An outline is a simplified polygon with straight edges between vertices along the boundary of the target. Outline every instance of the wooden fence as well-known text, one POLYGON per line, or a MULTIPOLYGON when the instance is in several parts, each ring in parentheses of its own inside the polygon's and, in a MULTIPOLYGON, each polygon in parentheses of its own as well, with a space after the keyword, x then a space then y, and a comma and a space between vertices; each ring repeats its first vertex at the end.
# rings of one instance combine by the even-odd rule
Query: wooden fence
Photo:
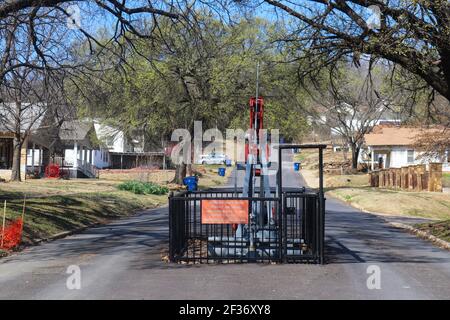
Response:
POLYGON ((407 167, 384 169, 376 171, 370 173, 370 183, 371 187, 392 188, 413 191, 425 191, 442 192, 442 163, 430 163, 428 172, 426 169, 426 165, 412 165, 407 167))

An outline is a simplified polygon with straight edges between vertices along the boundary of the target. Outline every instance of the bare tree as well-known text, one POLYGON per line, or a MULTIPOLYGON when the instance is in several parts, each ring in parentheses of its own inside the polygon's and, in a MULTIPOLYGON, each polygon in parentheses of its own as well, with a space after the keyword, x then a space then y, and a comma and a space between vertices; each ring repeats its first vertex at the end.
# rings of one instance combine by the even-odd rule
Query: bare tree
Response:
POLYGON ((13 134, 13 156, 11 180, 17 181, 21 181, 21 153, 24 144, 33 132, 37 132, 43 119, 49 111, 59 104, 55 101, 59 95, 53 91, 60 90, 59 84, 56 84, 53 79, 46 78, 45 74, 34 69, 24 68, 14 70, 14 72, 8 76, 12 80, 1 87, 0 92, 3 99, 9 102, 0 102, 0 126, 3 130, 13 134))
MULTIPOLYGON (((112 52, 117 64, 125 63, 127 51, 120 45, 129 40, 129 34, 150 38, 156 28, 156 23, 142 24, 142 20, 146 15, 152 17, 160 15, 177 20, 180 14, 174 12, 180 10, 182 1, 175 4, 161 1, 156 4, 152 1, 121 1, 109 0, 103 1, 97 0, 89 1, 11 0, 0 3, 0 102, 2 106, 1 120, 4 128, 14 133, 13 180, 20 180, 20 158, 21 148, 30 131, 43 115, 53 100, 61 98, 66 82, 71 82, 81 75, 101 76, 100 69, 96 68, 96 56, 108 48, 108 44, 113 42, 123 49, 112 52), (99 18, 107 18, 116 23, 107 28, 100 42, 96 25, 99 18), (82 20, 82 15, 89 16, 89 19, 82 20), (56 85, 60 90, 51 90, 56 85)), ((112 60, 109 65, 115 65, 112 60)))
POLYGON ((321 83, 321 87, 315 86, 313 90, 308 90, 314 102, 312 112, 318 122, 331 128, 332 133, 341 136, 351 149, 352 155, 352 168, 357 169, 359 156, 364 140, 364 135, 370 132, 380 119, 384 115, 388 112, 393 112, 394 96, 381 91, 382 78, 367 74, 367 69, 363 70, 345 66, 340 69, 332 68, 330 71, 328 80, 321 83))

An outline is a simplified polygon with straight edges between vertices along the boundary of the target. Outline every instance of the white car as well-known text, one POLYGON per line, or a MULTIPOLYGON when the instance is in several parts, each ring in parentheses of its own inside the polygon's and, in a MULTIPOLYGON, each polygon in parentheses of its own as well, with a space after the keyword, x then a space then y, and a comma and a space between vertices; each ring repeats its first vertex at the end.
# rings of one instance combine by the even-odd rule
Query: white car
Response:
POLYGON ((212 154, 205 155, 201 155, 199 162, 201 164, 225 164, 226 162, 227 157, 223 154, 216 154, 212 153, 212 154))

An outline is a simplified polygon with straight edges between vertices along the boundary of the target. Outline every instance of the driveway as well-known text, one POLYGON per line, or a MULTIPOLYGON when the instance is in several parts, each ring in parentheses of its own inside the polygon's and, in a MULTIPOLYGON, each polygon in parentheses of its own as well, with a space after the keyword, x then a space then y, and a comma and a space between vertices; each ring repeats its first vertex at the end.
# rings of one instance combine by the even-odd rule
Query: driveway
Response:
MULTIPOLYGON (((274 265, 253 264, 233 265, 173 265, 161 261, 161 252, 168 246, 168 216, 167 207, 152 210, 103 226, 90 229, 82 233, 27 249, 20 253, 0 260, 0 299, 241 299, 450 299, 450 253, 414 236, 392 227, 379 217, 358 211, 339 201, 328 198, 326 205, 326 246, 327 264, 322 266, 296 264, 274 265), (68 290, 66 283, 69 276, 66 272, 70 265, 80 266, 81 274, 81 289, 68 290), (367 289, 368 267, 380 270, 380 289, 367 289)), ((284 177, 285 185, 296 186, 304 184, 301 176, 292 170, 292 164, 288 155, 284 177)))

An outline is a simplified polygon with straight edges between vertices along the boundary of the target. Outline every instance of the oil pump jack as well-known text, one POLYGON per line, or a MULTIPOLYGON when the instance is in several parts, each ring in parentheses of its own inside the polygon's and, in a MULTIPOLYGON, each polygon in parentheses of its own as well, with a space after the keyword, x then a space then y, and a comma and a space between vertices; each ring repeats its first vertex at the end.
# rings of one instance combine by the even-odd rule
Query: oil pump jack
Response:
POLYGON ((169 255, 170 261, 201 262, 263 262, 261 261, 324 263, 324 238, 325 202, 323 190, 323 151, 327 145, 297 144, 268 145, 268 134, 264 128, 264 100, 258 93, 259 69, 257 67, 257 84, 256 95, 249 100, 250 116, 249 130, 246 137, 245 154, 245 162, 237 165, 234 171, 235 180, 234 188, 226 187, 184 192, 169 195, 169 255), (283 166, 282 155, 284 150, 291 151, 298 149, 317 149, 319 153, 318 167, 319 171, 319 190, 307 189, 303 186, 283 187, 283 166), (245 170, 244 179, 238 189, 237 180, 238 169, 245 170), (276 164, 269 161, 270 149, 276 152, 276 164), (271 179, 276 173, 276 179, 271 179))
POLYGON ((244 198, 261 199, 261 201, 252 201, 249 206, 249 224, 237 224, 235 235, 231 237, 209 237, 209 250, 211 254, 216 254, 222 256, 245 256, 249 258, 254 258, 266 255, 269 256, 273 255, 275 250, 278 250, 277 244, 278 232, 275 221, 276 201, 266 201, 264 200, 277 197, 277 188, 273 194, 270 184, 269 176, 269 145, 267 142, 267 134, 263 126, 264 104, 264 99, 258 96, 250 98, 249 104, 250 110, 250 129, 247 136, 245 148, 245 174, 241 196, 244 198), (259 187, 257 187, 258 183, 259 177, 259 187))

